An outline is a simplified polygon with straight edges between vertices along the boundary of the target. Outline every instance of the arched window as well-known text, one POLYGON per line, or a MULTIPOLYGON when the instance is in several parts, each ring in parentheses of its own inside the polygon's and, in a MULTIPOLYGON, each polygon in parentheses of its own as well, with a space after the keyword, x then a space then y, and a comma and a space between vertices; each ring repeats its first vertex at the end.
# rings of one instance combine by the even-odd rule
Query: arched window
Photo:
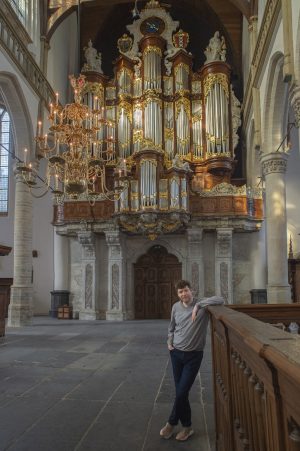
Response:
POLYGON ((31 38, 34 40, 36 36, 37 23, 38 15, 38 4, 37 0, 8 0, 10 4, 17 16, 19 20, 27 31, 31 38))
POLYGON ((8 214, 8 194, 9 172, 9 153, 11 142, 11 135, 10 118, 8 112, 4 108, 0 106, 0 214, 8 214))
POLYGON ((20 21, 24 26, 26 28, 28 12, 29 12, 29 0, 9 0, 9 1, 11 5, 18 17, 20 21))

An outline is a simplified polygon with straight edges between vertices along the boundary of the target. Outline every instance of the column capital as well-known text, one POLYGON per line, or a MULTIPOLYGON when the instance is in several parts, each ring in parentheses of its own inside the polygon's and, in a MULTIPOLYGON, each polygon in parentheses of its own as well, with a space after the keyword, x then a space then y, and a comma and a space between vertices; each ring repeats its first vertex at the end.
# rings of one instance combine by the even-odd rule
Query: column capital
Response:
POLYGON ((256 15, 254 15, 249 18, 249 22, 248 29, 250 32, 253 31, 253 27, 256 27, 257 25, 258 20, 258 16, 256 15))
POLYGON ((121 234, 119 230, 111 230, 105 232, 105 236, 107 245, 112 246, 116 246, 121 245, 121 234))
POLYGON ((188 228, 187 231, 188 243, 191 244, 198 243, 202 242, 203 234, 203 229, 201 228, 188 228))
POLYGON ((94 245, 95 241, 95 235, 93 232, 89 231, 80 231, 82 232, 78 232, 78 239, 79 243, 83 246, 87 246, 94 245))
POLYGON ((265 176, 272 173, 285 173, 286 171, 289 154, 282 152, 272 152, 267 154, 263 154, 260 159, 262 165, 263 175, 265 176))
POLYGON ((233 229, 231 228, 219 228, 221 229, 216 229, 217 235, 217 241, 216 256, 219 257, 230 257, 232 253, 232 239, 233 229))

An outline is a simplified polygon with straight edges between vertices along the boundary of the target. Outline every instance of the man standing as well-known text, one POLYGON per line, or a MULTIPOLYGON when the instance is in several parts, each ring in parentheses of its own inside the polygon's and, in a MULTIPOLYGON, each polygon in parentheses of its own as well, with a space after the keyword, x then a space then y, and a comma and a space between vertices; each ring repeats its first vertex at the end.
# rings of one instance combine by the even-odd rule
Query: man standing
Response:
POLYGON ((166 439, 172 438, 174 428, 180 420, 183 428, 176 436, 177 441, 186 441, 194 432, 191 426, 191 410, 189 400, 189 392, 193 384, 200 367, 203 355, 209 319, 209 315, 205 308, 207 305, 219 305, 224 303, 223 298, 216 296, 204 299, 200 301, 193 299, 190 282, 185 280, 181 280, 176 284, 176 288, 179 300, 172 306, 171 319, 168 331, 168 348, 170 352, 171 359, 176 392, 175 399, 172 411, 166 424, 160 431, 160 436, 166 439))

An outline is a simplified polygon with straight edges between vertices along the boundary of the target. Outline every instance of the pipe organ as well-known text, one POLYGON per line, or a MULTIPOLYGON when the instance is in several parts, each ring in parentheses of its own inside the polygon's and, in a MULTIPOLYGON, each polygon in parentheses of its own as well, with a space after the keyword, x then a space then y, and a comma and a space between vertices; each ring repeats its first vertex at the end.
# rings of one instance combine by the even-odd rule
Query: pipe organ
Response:
POLYGON ((193 72, 193 57, 186 49, 190 37, 182 30, 176 31, 179 25, 157 1, 150 0, 140 14, 140 18, 127 27, 130 34, 125 34, 118 40, 119 56, 115 62, 115 78, 110 80, 100 72, 86 70, 85 75, 88 81, 84 94, 86 103, 100 102, 102 114, 98 132, 99 152, 110 144, 112 159, 107 169, 108 184, 124 182, 114 182, 114 173, 122 171, 130 174, 130 178, 119 198, 115 200, 115 214, 119 216, 121 225, 131 231, 145 230, 147 223, 159 218, 164 218, 160 226, 163 231, 172 230, 172 224, 176 223, 178 227, 188 220, 189 210, 190 185, 194 191, 213 188, 215 174, 223 176, 222 181, 229 182, 234 164, 234 144, 238 126, 232 127, 232 104, 239 105, 230 86, 230 68, 225 59, 224 42, 215 34, 205 52, 208 60, 199 71, 193 72), (144 224, 140 224, 140 219, 134 219, 137 213, 145 219, 144 224), (168 213, 173 220, 167 219, 168 213))

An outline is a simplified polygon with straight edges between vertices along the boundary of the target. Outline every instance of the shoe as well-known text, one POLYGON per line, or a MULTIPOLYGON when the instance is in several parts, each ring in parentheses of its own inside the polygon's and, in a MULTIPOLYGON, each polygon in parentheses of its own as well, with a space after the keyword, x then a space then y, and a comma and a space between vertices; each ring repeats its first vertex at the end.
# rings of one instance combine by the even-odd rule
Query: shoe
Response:
POLYGON ((173 433, 174 426, 171 425, 167 422, 165 426, 160 430, 160 436, 165 439, 170 439, 172 437, 173 433))
POLYGON ((193 429, 189 427, 185 428, 183 428, 176 436, 176 440, 181 441, 186 441, 189 437, 193 435, 194 433, 193 429))

